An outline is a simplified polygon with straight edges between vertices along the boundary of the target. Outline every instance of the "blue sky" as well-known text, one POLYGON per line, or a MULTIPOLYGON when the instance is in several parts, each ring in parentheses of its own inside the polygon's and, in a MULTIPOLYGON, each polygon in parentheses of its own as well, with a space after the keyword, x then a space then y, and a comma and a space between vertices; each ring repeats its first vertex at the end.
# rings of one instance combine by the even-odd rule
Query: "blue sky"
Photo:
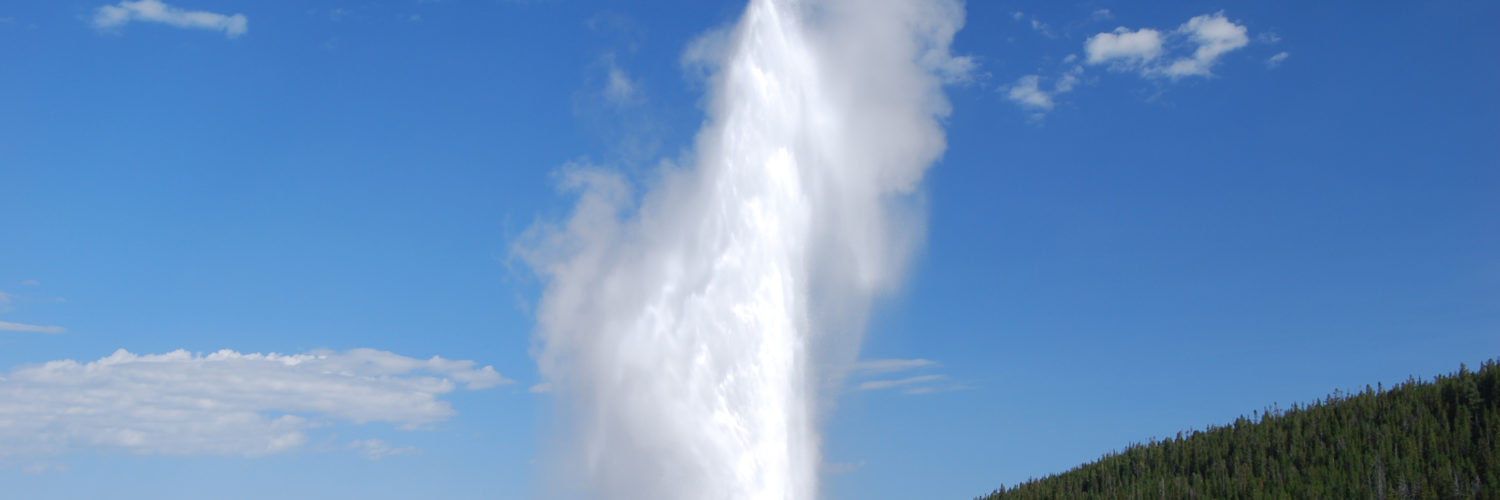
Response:
MULTIPOLYGON (((583 160, 638 175, 686 148, 702 122, 702 85, 680 62, 690 39, 737 19, 740 2, 433 1, 264 3, 229 0, 168 2, 171 7, 215 15, 154 14, 133 3, 23 0, 0 7, 0 374, 9 413, 53 383, 122 392, 132 380, 240 381, 260 373, 280 373, 307 398, 358 389, 418 398, 324 408, 245 397, 224 412, 261 419, 204 428, 202 436, 301 436, 259 452, 227 439, 220 448, 120 433, 107 422, 76 423, 68 436, 35 438, 29 427, 1 418, 0 483, 18 496, 162 498, 365 497, 531 498, 537 490, 553 414, 532 356, 536 281, 510 249, 533 221, 560 219, 572 201, 555 190, 558 167, 583 160), (122 348, 138 357, 186 351, 151 364, 102 362, 122 348), (315 357, 303 362, 249 357, 252 352, 315 357), (309 375, 322 362, 351 376, 309 375)), ((827 498, 970 498, 997 486, 1062 470, 1128 444, 1347 389, 1445 372, 1500 354, 1500 107, 1495 4, 1242 3, 972 2, 952 50, 977 62, 970 81, 949 86, 948 150, 923 183, 928 237, 900 292, 878 304, 862 352, 866 360, 921 360, 852 380, 824 425, 827 498)), ((143 413, 130 418, 184 425, 209 413, 172 417, 143 413)), ((80 404, 63 396, 39 398, 43 412, 80 404)))

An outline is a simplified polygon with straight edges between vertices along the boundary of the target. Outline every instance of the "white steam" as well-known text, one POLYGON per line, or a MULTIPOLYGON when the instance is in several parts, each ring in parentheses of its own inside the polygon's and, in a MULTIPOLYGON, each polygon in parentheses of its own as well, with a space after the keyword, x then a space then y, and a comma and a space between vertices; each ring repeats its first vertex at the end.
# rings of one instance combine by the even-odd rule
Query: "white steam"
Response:
POLYGON ((963 10, 957 0, 752 0, 736 28, 708 50, 696 43, 691 57, 708 58, 712 72, 706 124, 698 136, 691 166, 668 172, 638 199, 621 176, 596 170, 572 169, 565 184, 581 193, 573 216, 560 228, 536 228, 518 251, 546 282, 538 314, 539 366, 558 399, 563 419, 557 461, 569 478, 553 495, 629 499, 811 499, 817 495, 819 394, 853 362, 872 299, 894 287, 923 234, 917 184, 946 147, 939 120, 949 112, 942 83, 965 80, 973 62, 949 55, 949 41, 962 24, 963 10))

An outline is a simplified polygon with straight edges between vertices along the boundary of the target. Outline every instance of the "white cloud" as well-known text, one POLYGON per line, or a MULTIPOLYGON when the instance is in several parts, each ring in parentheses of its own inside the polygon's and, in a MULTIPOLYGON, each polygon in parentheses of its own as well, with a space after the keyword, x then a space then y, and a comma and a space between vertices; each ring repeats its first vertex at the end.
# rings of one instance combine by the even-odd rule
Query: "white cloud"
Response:
POLYGON ((528 391, 534 394, 548 393, 552 391, 552 387, 550 383, 542 382, 543 383, 538 383, 531 386, 528 391))
POLYGON ((938 362, 917 357, 916 359, 885 359, 861 360, 850 366, 849 374, 856 379, 867 379, 854 385, 855 390, 868 391, 895 389, 905 395, 915 395, 966 389, 963 385, 949 382, 948 376, 943 374, 923 373, 940 366, 938 362), (901 372, 915 372, 916 374, 901 376, 894 375, 901 372))
POLYGON ((119 4, 101 6, 96 9, 93 24, 96 28, 105 29, 117 28, 133 21, 140 21, 161 23, 183 28, 203 29, 223 31, 227 37, 232 38, 245 34, 248 30, 248 21, 245 15, 241 14, 228 15, 203 11, 190 11, 167 5, 158 0, 122 0, 119 4))
POLYGON ((1054 104, 1049 94, 1039 88, 1040 75, 1027 75, 1022 77, 1013 85, 1008 88, 1007 98, 1026 107, 1042 110, 1049 110, 1053 108, 1054 104))
POLYGON ((26 280, 19 283, 23 286, 38 286, 42 283, 40 281, 33 279, 26 280))
POLYGON ((1040 88, 1040 75, 1028 75, 1021 77, 1014 85, 1000 89, 1006 93, 1006 98, 1034 112, 1034 117, 1039 118, 1054 107, 1054 97, 1058 95, 1072 91, 1081 81, 1080 75, 1084 69, 1080 66, 1075 66, 1071 70, 1058 77, 1050 91, 1040 88))
POLYGON ((1211 76, 1211 68, 1221 55, 1243 47, 1249 43, 1246 27, 1235 24, 1224 17, 1223 12, 1213 14, 1196 16, 1177 29, 1177 33, 1187 36, 1197 47, 1192 56, 1177 59, 1163 70, 1164 74, 1174 79, 1186 76, 1211 76))
POLYGON ((1069 92, 1081 81, 1079 76, 1082 72, 1082 67, 1076 66, 1073 70, 1065 74, 1058 80, 1054 86, 1054 95, 1069 92))
POLYGON ((1057 38, 1056 34, 1052 31, 1051 26, 1035 17, 1036 16, 1029 16, 1022 12, 1018 11, 1012 14, 1014 21, 1027 21, 1032 30, 1048 38, 1057 38))
POLYGON ((296 449, 307 441, 307 430, 339 422, 381 422, 411 428, 443 421, 456 413, 441 397, 461 384, 471 390, 510 383, 491 367, 476 368, 474 362, 431 358, 424 361, 368 348, 341 352, 323 351, 294 355, 243 353, 227 350, 199 356, 180 350, 158 355, 136 355, 122 349, 107 357, 88 363, 64 360, 19 367, 0 378, 0 457, 45 456, 83 449, 112 449, 141 454, 258 456, 296 449))
POLYGON ((419 450, 410 446, 397 448, 382 440, 378 439, 369 439, 367 440, 356 440, 350 443, 347 448, 356 451, 369 460, 379 460, 386 457, 410 453, 415 453, 419 450))
POLYGON ((823 473, 830 475, 834 475, 852 473, 864 468, 867 464, 865 460, 860 460, 849 462, 824 462, 823 467, 823 473))
POLYGON ((922 368, 935 367, 939 365, 936 361, 918 358, 916 359, 878 359, 858 361, 852 365, 850 372, 854 374, 874 374, 908 370, 922 368))
POLYGON ((67 472, 70 468, 64 464, 37 463, 22 467, 22 472, 28 475, 38 475, 50 473, 58 473, 67 472))
POLYGON ((1054 38, 1057 36, 1051 31, 1051 27, 1047 24, 1037 19, 1034 18, 1030 20, 1030 25, 1033 30, 1049 38, 1054 38))
POLYGON ((930 375, 919 375, 900 379, 867 381, 859 384, 858 390, 876 390, 898 388, 924 383, 944 380, 947 376, 938 374, 932 374, 930 375))
POLYGON ((1092 12, 1092 18, 1095 20, 1106 20, 1111 19, 1114 17, 1110 10, 1102 8, 1096 10, 1092 12))
POLYGON ((1147 63, 1159 57, 1163 49, 1163 41, 1161 32, 1147 28, 1132 31, 1120 26, 1114 32, 1100 33, 1088 38, 1085 43, 1086 60, 1089 64, 1118 63, 1129 65, 1137 65, 1147 63))
POLYGON ((1289 57, 1289 53, 1284 51, 1276 54, 1272 56, 1266 60, 1266 65, 1270 68, 1274 68, 1278 67, 1283 61, 1289 57))
POLYGON ((637 91, 636 85, 626 73, 611 60, 608 67, 604 91, 604 95, 609 101, 618 105, 627 104, 635 99, 637 91))
POLYGON ((66 329, 59 326, 48 326, 25 324, 0 321, 0 331, 31 332, 53 334, 65 333, 66 329))
POLYGON ((1121 26, 1112 32, 1096 34, 1085 41, 1086 63, 1093 65, 1109 63, 1113 69, 1136 71, 1147 77, 1167 77, 1173 80, 1190 76, 1212 76, 1212 68, 1222 55, 1246 46, 1249 42, 1246 27, 1229 21, 1222 12, 1194 17, 1174 30, 1165 34, 1149 27, 1133 31, 1121 26), (1194 48, 1192 53, 1177 57, 1168 62, 1160 62, 1167 46, 1189 46, 1194 48), (1175 40, 1182 43, 1169 43, 1175 40))

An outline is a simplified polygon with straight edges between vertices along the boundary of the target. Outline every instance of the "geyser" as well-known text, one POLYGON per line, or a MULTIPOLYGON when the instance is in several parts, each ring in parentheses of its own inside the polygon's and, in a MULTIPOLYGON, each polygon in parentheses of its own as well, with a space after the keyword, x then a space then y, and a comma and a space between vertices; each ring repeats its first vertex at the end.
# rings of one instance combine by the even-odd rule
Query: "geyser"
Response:
POLYGON ((735 28, 702 38, 692 50, 713 67, 705 122, 686 167, 669 168, 639 197, 619 174, 579 168, 568 170, 565 185, 580 192, 575 212, 561 227, 537 226, 517 251, 543 279, 545 288, 537 309, 538 364, 556 394, 562 423, 552 459, 562 476, 551 496, 644 499, 808 499, 816 497, 819 464, 818 411, 829 407, 822 398, 853 360, 872 299, 896 285, 906 259, 922 240, 918 182, 945 147, 939 120, 949 112, 941 85, 968 76, 970 61, 949 55, 949 43, 963 21, 962 4, 948 0, 752 0, 735 28))

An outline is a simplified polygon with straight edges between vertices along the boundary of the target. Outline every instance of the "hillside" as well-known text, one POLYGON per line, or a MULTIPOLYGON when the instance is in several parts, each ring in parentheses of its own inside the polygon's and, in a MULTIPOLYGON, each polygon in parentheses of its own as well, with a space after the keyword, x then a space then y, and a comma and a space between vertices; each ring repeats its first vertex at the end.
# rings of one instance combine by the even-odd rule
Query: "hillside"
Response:
POLYGON ((1336 392, 1322 401, 1289 409, 1271 408, 1254 419, 1242 417, 1231 424, 1129 447, 1067 472, 999 489, 980 499, 993 500, 1077 498, 1333 498, 1500 499, 1500 366, 1492 359, 1473 372, 1462 366, 1458 372, 1422 382, 1413 378, 1393 388, 1369 387, 1357 394, 1336 392))

